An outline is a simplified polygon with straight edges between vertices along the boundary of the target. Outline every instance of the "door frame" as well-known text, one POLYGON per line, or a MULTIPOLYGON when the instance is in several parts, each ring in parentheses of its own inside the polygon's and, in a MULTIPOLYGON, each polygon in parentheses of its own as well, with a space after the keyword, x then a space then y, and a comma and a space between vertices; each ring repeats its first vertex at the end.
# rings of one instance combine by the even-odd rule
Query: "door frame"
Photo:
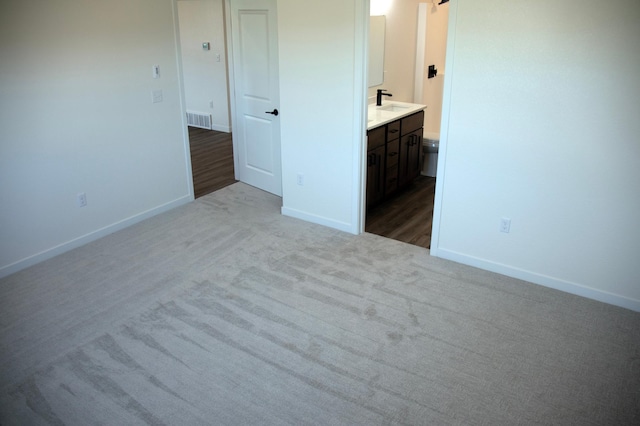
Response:
MULTIPOLYGON (((440 257, 438 251, 440 235, 440 225, 442 218, 442 207, 445 179, 446 160, 450 113, 451 109, 450 103, 452 90, 452 77, 454 70, 454 60, 453 53, 455 44, 458 2, 449 2, 449 9, 445 66, 446 72, 445 76, 443 94, 439 152, 437 170, 431 238, 429 253, 433 256, 440 257)), ((364 164, 366 156, 366 125, 364 131, 364 145, 360 160, 361 174, 361 196, 360 205, 361 211, 359 228, 360 234, 364 232, 366 216, 366 168, 364 164)), ((366 40, 368 40, 369 23, 368 25, 369 14, 363 18, 366 31, 366 40)), ((365 60, 368 60, 368 48, 366 43, 362 45, 365 50, 365 60)), ((370 0, 365 1, 368 11, 370 0)), ((366 96, 363 101, 365 109, 367 102, 366 96)), ((365 94, 369 93, 365 89, 365 94)))
POLYGON ((430 255, 437 257, 441 257, 439 253, 440 225, 442 218, 442 204, 444 196, 446 161, 448 142, 449 125, 451 109, 451 95, 452 91, 454 67, 455 63, 454 58, 454 49, 455 45, 458 2, 448 2, 448 11, 449 9, 445 59, 445 74, 443 92, 440 136, 436 180, 430 249, 430 255))
POLYGON ((237 154, 239 149, 238 145, 237 138, 233 136, 235 134, 236 122, 235 82, 235 73, 233 57, 233 49, 231 35, 231 23, 232 21, 230 0, 224 0, 223 9, 224 7, 224 22, 225 26, 224 30, 225 36, 225 42, 227 53, 227 64, 228 98, 233 149, 234 169, 234 176, 236 180, 239 180, 239 158, 237 154))

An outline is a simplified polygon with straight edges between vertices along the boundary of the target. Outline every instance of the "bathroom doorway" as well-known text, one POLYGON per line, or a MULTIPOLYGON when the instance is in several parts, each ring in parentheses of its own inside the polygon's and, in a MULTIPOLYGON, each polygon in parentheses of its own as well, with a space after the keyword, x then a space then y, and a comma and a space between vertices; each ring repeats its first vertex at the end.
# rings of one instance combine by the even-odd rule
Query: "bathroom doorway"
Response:
MULTIPOLYGON (((436 0, 419 1, 387 2, 387 8, 384 12, 386 20, 384 81, 382 85, 370 88, 369 97, 379 88, 383 88, 394 94, 393 100, 428 105, 425 111, 424 132, 438 135, 440 130, 445 69, 446 43, 448 25, 449 5, 436 0), (429 65, 438 70, 434 77, 429 78, 429 65), (398 63, 407 64, 401 69, 397 68, 398 63), (398 58, 398 52, 402 52, 403 58, 398 58), (392 51, 391 55, 385 55, 388 50, 392 51), (414 46, 412 50, 406 46, 414 46)), ((371 233, 426 248, 430 248, 436 178, 432 170, 427 171, 425 167, 421 176, 399 194, 367 211, 365 222, 365 232, 371 233)), ((371 4, 373 12, 379 2, 372 0, 371 4)))

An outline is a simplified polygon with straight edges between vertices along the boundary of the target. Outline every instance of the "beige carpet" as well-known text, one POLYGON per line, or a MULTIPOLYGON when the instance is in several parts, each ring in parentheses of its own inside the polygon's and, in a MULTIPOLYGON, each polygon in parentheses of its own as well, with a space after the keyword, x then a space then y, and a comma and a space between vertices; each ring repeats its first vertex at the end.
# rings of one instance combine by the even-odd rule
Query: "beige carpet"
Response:
POLYGON ((521 424, 640 425, 640 314, 430 257, 426 250, 368 234, 354 236, 281 216, 279 198, 238 183, 187 205, 0 280, 0 424, 5 425, 120 425, 143 424, 191 425, 304 424, 516 425, 521 424))

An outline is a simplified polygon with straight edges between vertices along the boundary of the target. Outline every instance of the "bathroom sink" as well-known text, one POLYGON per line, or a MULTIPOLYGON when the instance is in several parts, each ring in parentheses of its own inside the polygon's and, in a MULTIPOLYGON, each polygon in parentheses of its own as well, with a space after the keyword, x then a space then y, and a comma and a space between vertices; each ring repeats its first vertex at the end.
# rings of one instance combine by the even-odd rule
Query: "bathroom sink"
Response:
POLYGON ((393 103, 389 104, 387 104, 379 107, 376 109, 380 110, 394 112, 401 112, 406 110, 410 107, 408 106, 400 105, 393 103))
POLYGON ((426 105, 408 103, 397 101, 385 102, 380 106, 376 106, 375 102, 367 105, 367 129, 369 130, 410 115, 425 109, 426 105))

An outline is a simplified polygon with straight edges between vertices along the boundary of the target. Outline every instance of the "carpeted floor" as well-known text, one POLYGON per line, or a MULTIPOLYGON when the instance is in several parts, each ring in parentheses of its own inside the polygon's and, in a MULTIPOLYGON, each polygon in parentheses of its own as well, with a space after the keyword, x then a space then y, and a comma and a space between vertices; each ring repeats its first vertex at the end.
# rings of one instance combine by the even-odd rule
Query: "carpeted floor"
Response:
POLYGON ((197 201, 0 280, 0 425, 114 425, 147 424, 187 425, 304 424, 517 425, 521 424, 640 425, 640 314, 428 256, 424 249, 369 234, 354 236, 279 215, 280 199, 238 182, 197 201))

